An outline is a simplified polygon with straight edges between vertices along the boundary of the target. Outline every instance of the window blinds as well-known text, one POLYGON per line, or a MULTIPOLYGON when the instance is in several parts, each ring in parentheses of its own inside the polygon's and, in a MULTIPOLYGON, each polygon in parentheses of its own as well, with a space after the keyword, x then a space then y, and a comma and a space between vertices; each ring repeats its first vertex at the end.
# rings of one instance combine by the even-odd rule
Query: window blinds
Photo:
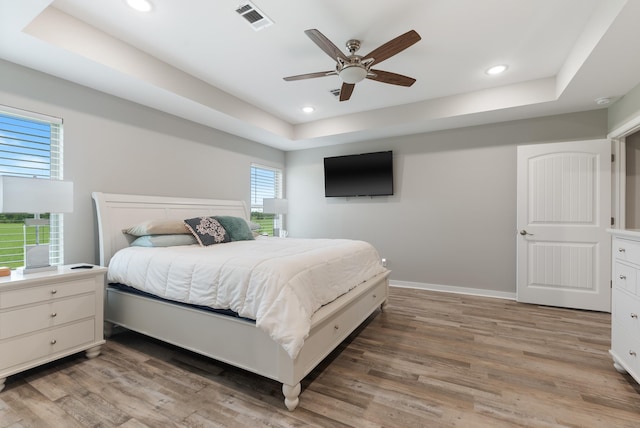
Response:
MULTIPOLYGON (((0 175, 7 175, 59 179, 63 179, 62 146, 62 119, 0 105, 0 175)), ((19 266, 23 264, 24 234, 21 227, 17 228, 5 223, 0 231, 0 264, 11 266, 19 266)), ((63 231, 62 214, 50 214, 50 264, 63 264, 63 231)))

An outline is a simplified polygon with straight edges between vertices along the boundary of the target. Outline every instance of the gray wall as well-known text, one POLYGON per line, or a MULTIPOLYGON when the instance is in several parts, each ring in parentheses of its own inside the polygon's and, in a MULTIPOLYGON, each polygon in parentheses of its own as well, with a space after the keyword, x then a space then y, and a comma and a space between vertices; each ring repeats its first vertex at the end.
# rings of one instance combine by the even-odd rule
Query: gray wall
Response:
POLYGON ((230 199, 250 200, 250 162, 256 162, 277 167, 284 167, 284 153, 280 151, 147 108, 7 62, 0 61, 0 104, 63 118, 64 122, 64 177, 75 182, 74 213, 65 214, 64 228, 65 250, 65 263, 97 262, 94 211, 90 196, 92 191, 119 193, 230 199))
POLYGON ((291 203, 285 224, 291 237, 345 237, 370 241, 388 261, 388 266, 392 271, 392 281, 413 283, 417 286, 429 285, 491 290, 495 295, 516 293, 516 145, 525 144, 605 138, 607 131, 607 110, 587 112, 481 126, 302 151, 286 152, 286 195, 291 203), (394 150, 395 185, 396 195, 389 197, 363 198, 325 198, 323 186, 323 157, 384 150, 394 150))
POLYGON ((393 280, 419 284, 432 284, 515 293, 515 174, 516 146, 520 144, 603 138, 607 131, 607 112, 603 110, 468 128, 286 153, 150 109, 0 60, 0 104, 64 118, 65 178, 75 181, 75 212, 65 215, 65 259, 67 263, 96 261, 95 222, 90 193, 94 191, 240 199, 249 200, 249 165, 253 161, 277 167, 285 166, 286 193, 290 202, 287 227, 292 237, 340 237, 362 239, 372 242, 389 261, 393 280), (324 198, 322 161, 325 156, 394 149, 396 196, 381 198, 324 198))

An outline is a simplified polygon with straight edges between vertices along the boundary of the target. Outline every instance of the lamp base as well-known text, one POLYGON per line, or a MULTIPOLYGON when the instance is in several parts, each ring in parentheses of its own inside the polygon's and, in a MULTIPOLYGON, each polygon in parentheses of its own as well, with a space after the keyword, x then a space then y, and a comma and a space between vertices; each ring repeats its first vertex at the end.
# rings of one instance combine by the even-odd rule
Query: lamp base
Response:
POLYGON ((33 273, 50 271, 57 270, 59 266, 55 266, 49 265, 48 266, 34 267, 24 267, 16 268, 16 272, 20 274, 29 274, 33 273))
POLYGON ((54 266, 50 266, 49 259, 49 244, 36 244, 34 245, 25 245, 24 259, 25 265, 23 269, 23 273, 27 273, 38 272, 44 270, 52 270, 58 268, 54 266))

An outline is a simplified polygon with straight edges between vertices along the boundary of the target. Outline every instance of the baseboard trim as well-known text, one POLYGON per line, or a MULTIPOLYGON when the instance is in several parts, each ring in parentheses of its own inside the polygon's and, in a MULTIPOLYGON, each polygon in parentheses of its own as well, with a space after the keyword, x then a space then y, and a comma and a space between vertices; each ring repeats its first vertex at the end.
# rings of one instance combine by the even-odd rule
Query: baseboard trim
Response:
POLYGON ((504 299, 511 300, 516 300, 516 293, 482 289, 444 285, 433 284, 402 281, 392 280, 389 285, 393 287, 419 289, 452 293, 478 296, 504 299))

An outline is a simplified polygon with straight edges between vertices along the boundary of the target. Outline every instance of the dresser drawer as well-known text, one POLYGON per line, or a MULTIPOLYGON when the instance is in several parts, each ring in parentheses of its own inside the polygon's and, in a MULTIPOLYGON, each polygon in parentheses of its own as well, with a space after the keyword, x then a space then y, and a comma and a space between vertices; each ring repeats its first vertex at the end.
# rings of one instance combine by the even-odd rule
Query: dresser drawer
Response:
POLYGON ((637 294, 637 281, 638 277, 636 268, 632 266, 616 261, 614 265, 614 270, 612 280, 615 288, 624 290, 632 294, 637 294))
POLYGON ((622 260, 638 264, 640 265, 640 242, 634 241, 618 238, 614 238, 612 242, 612 249, 613 257, 617 260, 622 260))
POLYGON ((0 340, 19 335, 51 327, 94 316, 95 312, 95 293, 64 299, 57 299, 51 302, 33 306, 7 311, 0 313, 0 340))
POLYGON ((96 284, 93 278, 82 279, 60 282, 52 282, 48 284, 33 286, 27 286, 4 291, 0 295, 0 309, 4 309, 22 305, 48 301, 55 299, 91 292, 95 290, 96 284))
POLYGON ((619 290, 614 290, 612 297, 612 327, 612 341, 616 342, 615 338, 623 338, 627 348, 632 347, 635 352, 640 356, 640 299, 631 296, 619 290))
POLYGON ((640 378, 640 350, 636 340, 635 343, 630 336, 623 331, 614 331, 612 335, 612 344, 611 353, 617 361, 634 379, 639 380, 640 378))
POLYGON ((611 353, 616 361, 632 376, 638 381, 640 378, 640 320, 639 318, 640 300, 637 299, 619 290, 613 290, 611 353))
POLYGON ((80 322, 22 337, 12 340, 0 341, 0 371, 5 370, 17 365, 25 365, 31 362, 78 347, 96 340, 95 335, 95 324, 93 319, 89 319, 80 322))

